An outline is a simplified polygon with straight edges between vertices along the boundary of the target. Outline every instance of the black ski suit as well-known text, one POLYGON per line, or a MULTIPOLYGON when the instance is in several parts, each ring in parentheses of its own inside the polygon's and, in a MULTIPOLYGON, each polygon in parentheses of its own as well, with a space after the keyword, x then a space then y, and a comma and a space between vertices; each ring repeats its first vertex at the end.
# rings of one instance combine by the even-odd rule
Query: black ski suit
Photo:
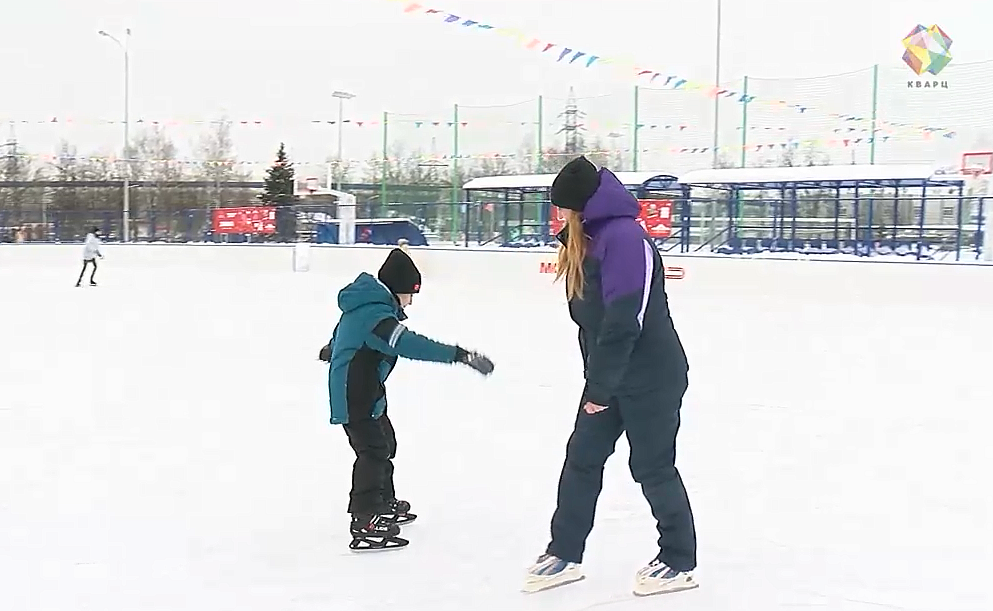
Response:
POLYGON ((684 571, 696 568, 696 536, 692 512, 683 483, 675 464, 675 442, 680 423, 681 402, 688 385, 686 356, 669 314, 661 256, 637 219, 641 206, 609 170, 601 170, 600 186, 583 210, 584 228, 590 240, 584 265, 585 285, 582 296, 569 302, 570 315, 579 328, 579 342, 584 362, 586 383, 558 486, 557 507, 551 522, 551 540, 546 551, 566 561, 581 563, 587 538, 593 526, 596 504, 601 489, 604 466, 622 432, 627 435, 631 451, 629 466, 634 479, 639 483, 657 521, 661 560, 673 569, 684 571), (594 414, 586 413, 581 407, 586 401, 609 408, 594 414))

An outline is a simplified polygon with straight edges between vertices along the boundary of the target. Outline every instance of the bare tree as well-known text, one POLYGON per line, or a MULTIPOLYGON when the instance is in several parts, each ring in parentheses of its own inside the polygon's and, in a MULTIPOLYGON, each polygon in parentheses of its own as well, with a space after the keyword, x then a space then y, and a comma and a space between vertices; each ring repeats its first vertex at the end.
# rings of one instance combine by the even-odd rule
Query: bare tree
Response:
POLYGON ((231 191, 223 187, 223 183, 235 181, 248 181, 251 177, 251 173, 243 169, 237 160, 231 135, 232 122, 225 117, 210 122, 210 130, 201 134, 196 147, 201 164, 192 171, 193 179, 212 182, 214 186, 209 193, 197 193, 196 202, 209 209, 213 207, 221 207, 231 203, 238 205, 248 205, 252 200, 252 195, 241 190, 231 191))
MULTIPOLYGON (((26 181, 30 179, 32 170, 29 157, 12 135, 6 143, 0 143, 0 158, 2 162, 0 166, 0 177, 5 181, 26 181)), ((19 224, 25 221, 26 208, 28 203, 28 195, 26 187, 8 187, 0 189, 0 212, 6 213, 9 225, 19 224)))
POLYGON ((77 188, 70 183, 80 181, 112 181, 118 169, 109 156, 80 157, 76 147, 63 140, 58 147, 55 158, 44 171, 45 178, 71 184, 51 188, 45 196, 48 200, 47 209, 48 221, 57 227, 57 237, 61 240, 81 240, 91 226, 103 226, 109 222, 113 226, 119 222, 121 197, 121 187, 95 187, 77 188))

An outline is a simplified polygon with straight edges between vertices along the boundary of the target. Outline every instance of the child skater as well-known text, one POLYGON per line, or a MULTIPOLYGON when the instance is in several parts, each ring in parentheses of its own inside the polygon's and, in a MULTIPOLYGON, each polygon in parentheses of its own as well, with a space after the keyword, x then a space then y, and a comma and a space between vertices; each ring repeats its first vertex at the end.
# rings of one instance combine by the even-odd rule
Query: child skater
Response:
POLYGON ((97 268, 96 257, 103 258, 100 248, 102 243, 98 236, 100 231, 94 226, 85 238, 83 253, 83 266, 75 286, 80 287, 86 270, 89 265, 94 266, 90 276, 90 286, 97 286, 95 280, 95 275, 97 268))
POLYGON ((420 290, 421 276, 413 261, 406 252, 398 248, 392 250, 375 277, 364 272, 338 293, 338 304, 342 314, 330 341, 320 352, 320 359, 329 363, 329 389, 332 424, 342 424, 355 455, 348 511, 351 515, 352 550, 403 548, 409 542, 399 537, 400 526, 417 518, 407 501, 397 499, 394 488, 392 459, 396 456, 395 432, 387 414, 386 381, 399 357, 415 360, 466 365, 487 376, 493 371, 493 363, 486 357, 458 346, 442 344, 408 330, 402 322, 406 317, 404 310, 420 290))

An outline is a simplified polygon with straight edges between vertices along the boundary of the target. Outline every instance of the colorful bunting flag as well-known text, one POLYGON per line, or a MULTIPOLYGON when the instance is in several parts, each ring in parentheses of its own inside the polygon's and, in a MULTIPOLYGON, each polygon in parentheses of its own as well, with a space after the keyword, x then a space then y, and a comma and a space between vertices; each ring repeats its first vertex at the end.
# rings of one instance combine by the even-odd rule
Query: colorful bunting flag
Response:
MULTIPOLYGON (((818 109, 812 105, 793 103, 782 100, 763 98, 742 92, 717 88, 710 84, 702 83, 645 67, 629 59, 616 59, 599 56, 561 44, 525 35, 519 31, 482 24, 478 20, 464 19, 460 16, 442 9, 426 8, 419 4, 408 0, 384 0, 404 5, 403 13, 422 15, 444 15, 444 23, 459 24, 465 27, 500 32, 511 32, 520 40, 527 41, 526 48, 546 54, 553 49, 558 49, 557 63, 562 63, 567 57, 572 56, 567 63, 572 64, 581 57, 588 56, 585 67, 589 68, 596 64, 612 66, 637 80, 646 80, 652 84, 664 74, 666 79, 662 87, 667 87, 672 83, 672 89, 699 91, 712 98, 722 96, 743 104, 758 104, 780 109, 786 109, 805 114, 817 110, 816 114, 844 120, 871 122, 871 118, 830 112, 818 109)), ((886 126, 893 130, 903 129, 933 133, 951 133, 948 128, 901 122, 886 121, 877 119, 877 126, 886 126)))
MULTIPOLYGON (((20 154, 7 156, 53 163, 64 163, 68 161, 88 161, 112 164, 125 162, 208 167, 262 166, 269 167, 275 162, 271 159, 259 160, 225 160, 211 161, 187 158, 171 159, 127 159, 114 156, 98 155, 20 154)), ((834 138, 792 139, 782 141, 732 146, 719 146, 718 151, 726 153, 749 151, 768 151, 806 146, 815 146, 833 148, 844 148, 868 145, 874 139, 870 137, 840 137, 834 138)), ((416 158, 421 162, 441 162, 453 160, 515 159, 522 160, 540 158, 547 159, 562 156, 572 156, 574 153, 529 153, 525 154, 492 152, 494 153, 451 155, 423 155, 416 158)), ((702 154, 714 151, 713 146, 649 146, 638 149, 642 155, 663 152, 671 154, 702 154)), ((294 165, 324 167, 333 162, 326 160, 293 160, 294 165)), ((610 155, 620 153, 631 154, 633 148, 586 151, 586 154, 610 155)), ((367 164, 369 159, 345 159, 346 164, 367 164)), ((411 158, 386 157, 389 163, 407 161, 411 158)), ((893 136, 879 136, 878 140, 887 141, 893 136)))

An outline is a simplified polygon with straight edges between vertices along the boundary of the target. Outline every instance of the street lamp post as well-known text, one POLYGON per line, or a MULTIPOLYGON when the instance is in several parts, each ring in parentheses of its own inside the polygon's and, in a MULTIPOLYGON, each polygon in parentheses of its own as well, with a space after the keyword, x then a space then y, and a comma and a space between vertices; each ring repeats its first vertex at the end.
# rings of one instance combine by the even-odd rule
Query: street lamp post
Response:
POLYGON ((343 91, 334 91, 331 96, 339 100, 338 119, 338 132, 337 155, 338 165, 339 169, 336 189, 341 192, 342 186, 343 170, 342 165, 343 147, 343 102, 347 99, 352 99, 356 96, 351 93, 343 91))
POLYGON ((125 31, 124 43, 105 31, 101 30, 97 33, 112 40, 123 50, 124 60, 124 149, 125 162, 123 198, 122 229, 122 241, 127 243, 130 239, 130 174, 131 168, 129 155, 129 42, 132 31, 128 27, 125 31))

